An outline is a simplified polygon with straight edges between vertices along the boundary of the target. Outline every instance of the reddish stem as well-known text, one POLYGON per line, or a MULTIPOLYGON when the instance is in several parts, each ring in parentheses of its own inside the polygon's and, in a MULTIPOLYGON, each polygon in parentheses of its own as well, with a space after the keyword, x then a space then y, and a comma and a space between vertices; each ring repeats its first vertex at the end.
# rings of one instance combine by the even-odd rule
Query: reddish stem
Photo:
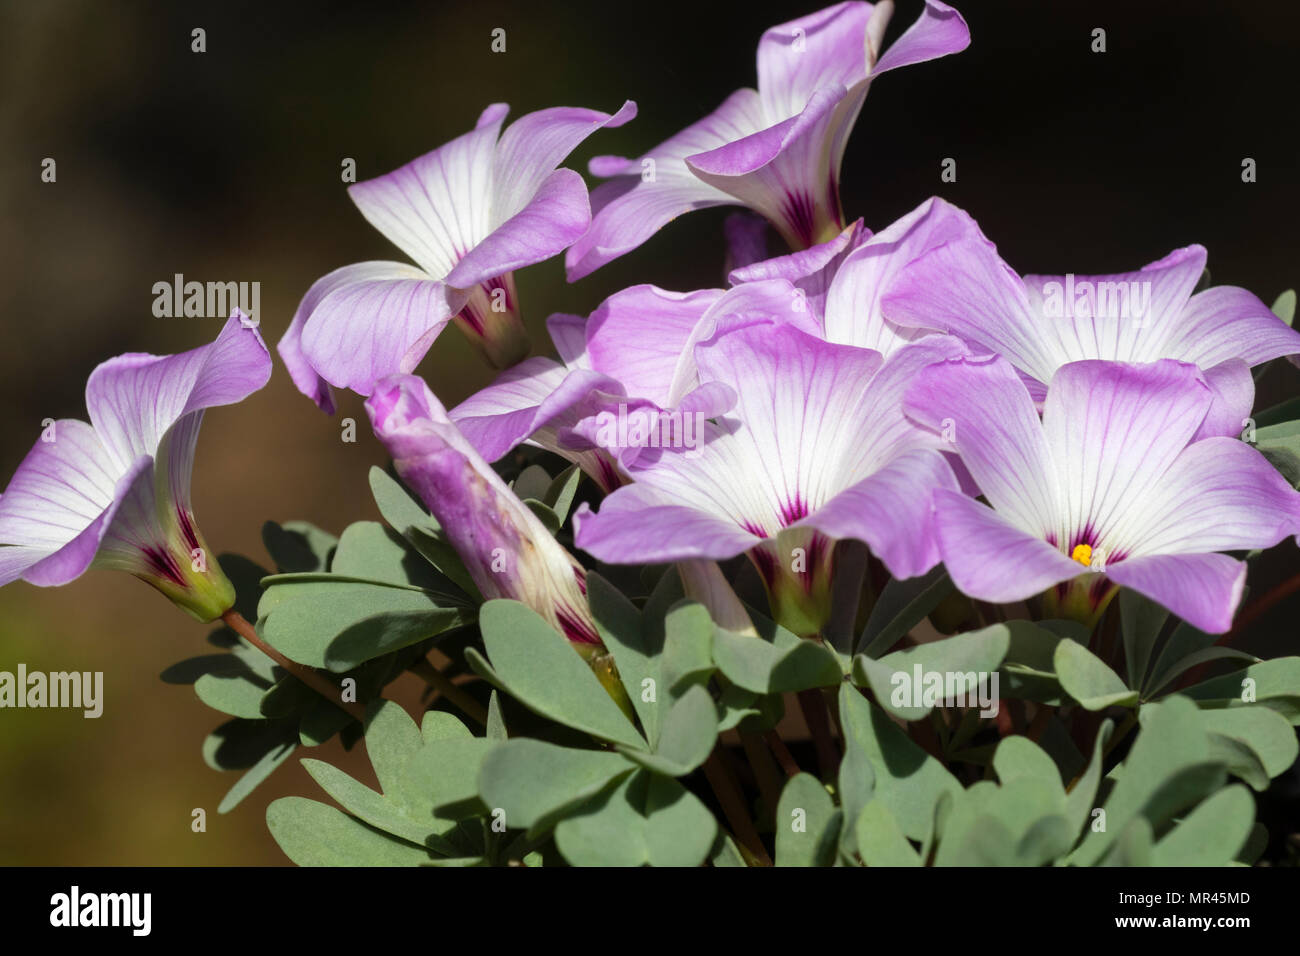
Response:
POLYGON ((825 699, 820 689, 812 688, 797 692, 796 696, 816 750, 819 767, 823 780, 830 780, 838 768, 839 758, 834 741, 825 699))
POLYGON ((222 615, 222 620, 245 640, 264 653, 283 669, 314 690, 324 698, 350 715, 364 725, 366 716, 365 709, 358 702, 343 702, 340 689, 316 670, 291 660, 261 639, 252 625, 235 609, 231 608, 222 615))
POLYGON ((801 772, 797 763, 781 738, 774 730, 768 730, 763 734, 782 769, 788 778, 796 776, 801 772))

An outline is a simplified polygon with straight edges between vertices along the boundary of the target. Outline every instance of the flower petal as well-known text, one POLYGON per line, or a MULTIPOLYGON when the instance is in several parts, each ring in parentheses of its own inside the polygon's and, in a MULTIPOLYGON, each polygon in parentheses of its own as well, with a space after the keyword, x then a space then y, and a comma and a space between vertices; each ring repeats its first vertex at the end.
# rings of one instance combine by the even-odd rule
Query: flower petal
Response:
MULTIPOLYGON (((65 419, 53 422, 53 441, 38 441, 20 464, 0 499, 0 543, 33 549, 27 566, 69 543, 100 517, 111 503, 120 472, 118 464, 89 425, 79 420, 65 419)), ((15 554, 8 554, 6 564, 16 569, 15 554)), ((25 566, 6 580, 19 576, 25 566)))
POLYGON ((849 253, 873 235, 859 219, 845 228, 841 233, 832 239, 783 256, 772 258, 730 271, 728 281, 733 285, 770 279, 785 279, 803 292, 812 313, 820 320, 824 320, 828 290, 849 253))
POLYGON ((560 168, 549 175, 522 209, 480 241, 462 258, 447 276, 446 281, 452 287, 466 289, 521 267, 543 261, 559 254, 585 233, 590 223, 590 210, 586 186, 578 172, 560 168))
MULTIPOLYGON (((178 506, 176 497, 169 497, 170 476, 166 473, 167 464, 141 457, 130 480, 119 481, 108 520, 104 523, 94 561, 94 566, 161 575, 183 586, 183 582, 174 567, 167 567, 169 558, 175 561, 167 529, 163 527, 164 506, 167 512, 178 506)), ((182 463, 185 509, 188 514, 189 473, 190 461, 182 463)), ((196 436, 202 413, 197 412, 180 420, 194 422, 189 434, 196 436)), ((183 438, 181 453, 188 458, 193 456, 193 442, 183 438)), ((166 446, 170 440, 165 437, 160 447, 166 446)))
POLYGON ((899 67, 926 61, 962 51, 970 45, 969 28, 960 14, 951 6, 938 0, 926 0, 925 8, 917 21, 885 51, 871 71, 872 77, 899 67))
POLYGON ((1234 438, 1215 437, 1196 442, 1182 450, 1158 481, 1136 528, 1134 554, 1211 552, 1268 548, 1300 530, 1300 493, 1294 490, 1255 448, 1234 438))
POLYGON ((880 306, 884 318, 898 325, 951 333, 988 352, 1005 356, 1016 368, 1027 371, 1045 383, 1060 364, 1069 359, 1054 335, 1045 335, 1042 321, 1032 312, 1025 287, 1019 276, 997 256, 996 247, 985 237, 969 214, 940 200, 947 228, 954 230, 950 240, 930 249, 896 275, 880 306))
POLYGON ((885 320, 882 303, 896 277, 913 261, 929 250, 965 235, 970 221, 965 213, 941 199, 931 198, 875 236, 868 234, 843 260, 830 285, 825 304, 825 332, 828 340, 877 350, 887 355, 924 334, 924 330, 902 327, 885 320))
POLYGON ((1233 616, 1242 596, 1246 575, 1246 564, 1222 554, 1155 554, 1123 560, 1107 568, 1107 576, 1117 583, 1142 593, 1200 630, 1212 634, 1223 633, 1230 629, 1233 616))
POLYGON ((614 114, 583 108, 559 107, 539 110, 520 117, 502 133, 495 152, 494 167, 493 226, 498 227, 528 206, 554 170, 591 134, 604 127, 614 128, 624 125, 636 116, 636 104, 629 100, 614 114))
POLYGON ((604 499, 597 514, 584 502, 574 514, 575 545, 602 561, 615 564, 657 563, 702 558, 721 560, 744 553, 762 540, 721 515, 677 502, 672 493, 641 484, 623 486, 604 499))
POLYGON ((598 176, 618 172, 616 178, 592 190, 591 203, 594 215, 590 230, 567 250, 566 259, 567 276, 571 283, 642 244, 664 225, 689 210, 736 203, 733 197, 699 180, 685 167, 685 158, 746 136, 766 126, 756 90, 742 88, 726 99, 718 109, 635 160, 618 163, 607 157, 593 164, 592 172, 598 176))
POLYGON ((1194 439, 1216 436, 1239 437, 1248 424, 1255 398, 1254 379, 1247 364, 1239 359, 1230 359, 1204 370, 1204 376, 1213 396, 1212 404, 1194 439))
POLYGON ((480 390, 448 412, 448 417, 486 460, 494 462, 529 437, 538 428, 539 409, 563 384, 570 373, 565 367, 547 357, 533 357, 504 371, 488 386, 480 390))
POLYGON ((662 407, 668 405, 674 376, 693 331, 707 310, 724 295, 722 290, 704 290, 687 293, 672 292, 647 284, 630 287, 609 297, 592 313, 586 328, 587 354, 592 366, 622 384, 627 394, 652 401, 662 407))
POLYGON ((1044 406, 1043 429, 1055 466, 1064 505, 1058 543, 1069 550, 1079 536, 1095 549, 1100 545, 1108 562, 1141 551, 1141 519, 1160 503, 1160 480, 1198 430, 1212 402, 1212 393, 1196 366, 1168 359, 1146 365, 1086 360, 1063 366, 1052 380, 1044 406))
POLYGON ((458 261, 492 232, 492 203, 494 156, 499 130, 509 108, 504 104, 494 104, 483 111, 475 129, 386 175, 351 185, 347 191, 365 218, 436 280, 446 276, 458 261))
POLYGON ((681 351, 667 396, 666 407, 676 407, 687 393, 697 388, 701 381, 697 367, 697 346, 707 340, 735 330, 752 326, 774 326, 794 328, 818 339, 822 339, 820 324, 809 308, 803 293, 782 278, 746 283, 728 290, 712 302, 691 331, 681 351))
POLYGON ((583 569, 509 488, 452 423, 426 384, 416 376, 400 375, 382 379, 365 405, 375 432, 392 457, 397 472, 431 510, 484 598, 509 598, 523 602, 542 615, 572 641, 594 644, 599 640, 583 593, 583 569))
POLYGON ((706 435, 706 419, 714 419, 732 410, 736 403, 736 394, 730 387, 718 382, 709 382, 685 394, 675 407, 666 409, 646 399, 624 397, 621 393, 593 392, 582 406, 582 419, 570 428, 560 429, 559 440, 562 445, 576 449, 601 449, 610 460, 616 459, 625 471, 648 448, 697 448, 706 435))
POLYGON ((449 417, 486 460, 495 461, 525 440, 534 437, 539 430, 547 428, 552 438, 557 428, 574 424, 585 414, 591 413, 595 403, 589 400, 594 391, 619 392, 619 383, 591 370, 568 370, 547 358, 534 357, 504 372, 489 386, 469 398, 450 412, 449 417))
POLYGON ((916 449, 899 456, 863 480, 834 496, 814 514, 799 524, 815 527, 833 539, 853 539, 865 542, 895 578, 903 579, 926 573, 941 560, 933 526, 931 490, 939 487, 957 491, 957 482, 940 452, 916 449))
POLYGON ((862 434, 872 436, 872 441, 861 443, 860 451, 878 455, 881 460, 911 448, 925 447, 948 453, 953 453, 953 445, 930 429, 919 426, 905 414, 904 405, 908 391, 920 372, 931 365, 969 355, 964 343, 952 336, 931 334, 903 346, 884 358, 883 363, 871 382, 871 401, 857 427, 862 434))
POLYGON ((906 395, 905 406, 908 416, 951 440, 976 482, 1001 517, 1017 529, 1041 540, 1058 527, 1059 493, 1051 453, 1031 397, 1009 363, 1001 357, 953 359, 921 370, 906 395))
POLYGON ((236 403, 266 384, 271 372, 271 357, 256 328, 243 325, 240 315, 232 315, 214 342, 176 355, 160 356, 132 352, 103 362, 91 373, 86 386, 86 405, 97 435, 115 461, 119 474, 142 455, 153 456, 164 433, 183 415, 205 408, 236 403))
MULTIPOLYGON (((78 534, 62 546, 27 569, 22 576, 30 583, 44 587, 64 585, 80 576, 94 561, 111 529, 115 529, 119 535, 132 533, 130 529, 139 526, 152 528, 157 525, 153 510, 154 498, 154 482, 153 461, 147 456, 142 456, 130 464, 116 484, 111 503, 78 534)), ((139 552, 133 554, 133 569, 141 567, 139 552)))
POLYGON ((838 86, 818 88, 802 111, 791 118, 708 151, 689 156, 685 163, 699 178, 765 216, 795 250, 829 239, 844 228, 840 219, 838 177, 842 146, 860 107, 865 88, 855 91, 838 86))
POLYGON ((1300 353, 1300 335, 1279 318, 1256 296, 1244 289, 1228 286, 1211 288, 1192 296, 1169 331, 1167 354, 1208 368, 1229 359, 1238 358, 1253 366, 1277 357, 1300 353))
MULTIPOLYGON (((773 123, 787 119, 801 112, 816 91, 824 87, 849 87, 866 77, 868 69, 867 25, 874 11, 872 3, 844 2, 766 30, 759 41, 757 57, 758 86, 766 116, 773 123)), ((887 9, 876 4, 876 8, 887 16, 887 9)))
POLYGON ((22 577, 27 570, 50 554, 46 549, 17 545, 0 545, 0 586, 10 583, 22 577))
MULTIPOLYGON (((765 511, 749 515, 752 527, 761 527, 770 535, 803 517, 886 463, 894 448, 881 449, 878 436, 862 427, 875 411, 874 394, 867 389, 882 362, 878 352, 828 344, 792 326, 751 326, 721 335, 695 350, 701 382, 720 382, 737 392, 735 417, 744 426, 730 437, 752 470, 745 480, 764 490, 765 511)), ((735 484, 740 475, 733 474, 729 483, 724 475, 717 476, 723 485, 735 484)), ((707 443, 701 464, 709 459, 707 443)))
MULTIPOLYGON (((584 516, 577 542, 605 560, 674 560, 692 557, 725 558, 739 553, 798 524, 818 525, 819 510, 837 496, 883 468, 909 449, 933 444, 902 419, 897 385, 876 387, 880 356, 868 350, 830 344, 793 325, 768 320, 721 331, 695 348, 701 389, 693 394, 703 405, 722 395, 702 397, 711 387, 726 386, 728 403, 735 395, 736 413, 703 421, 704 442, 678 447, 645 448, 622 463, 636 482, 605 498, 599 514, 584 516), (901 441, 882 407, 891 405, 898 423, 918 436, 910 447, 901 441)), ((929 470, 913 470, 909 491, 917 499, 917 474, 938 474, 955 487, 949 468, 935 452, 929 470)), ((901 569, 925 560, 901 542, 886 551, 901 569)), ((829 522, 850 522, 851 498, 826 515, 829 522)), ((872 536, 885 549, 886 531, 871 514, 872 536)), ((749 283, 731 291, 736 293, 760 283, 749 283)))
POLYGON ((302 299, 287 330, 277 344, 276 348, 296 387, 328 414, 334 414, 336 407, 332 386, 315 370, 304 353, 302 346, 302 332, 311 316, 325 297, 337 289, 361 281, 400 277, 407 278, 418 273, 408 265, 402 263, 374 261, 345 266, 331 272, 314 282, 302 299))
POLYGON ((977 501, 959 493, 941 489, 934 493, 935 527, 944 564, 957 587, 965 594, 994 603, 1008 603, 1023 600, 1077 575, 1084 569, 1040 537, 1026 532, 1009 521, 1004 515, 977 501))
POLYGON ((377 380, 389 374, 413 371, 438 335, 465 303, 468 296, 412 267, 393 263, 389 277, 364 279, 339 285, 322 298, 301 332, 301 349, 309 364, 330 384, 369 396, 377 380))
POLYGON ((555 313, 548 317, 546 325, 549 334, 562 362, 569 368, 590 368, 590 361, 587 354, 586 335, 587 319, 577 315, 562 313, 555 313))
POLYGON ((1089 359, 1137 362, 1147 362, 1169 357, 1191 361, 1181 350, 1168 349, 1169 330, 1179 324, 1193 289, 1205 270, 1206 250, 1198 244, 1177 250, 1135 272, 1103 275, 1026 275, 1023 280, 1031 311, 1043 335, 1051 335, 1059 344, 1057 351, 1061 363, 1089 359))

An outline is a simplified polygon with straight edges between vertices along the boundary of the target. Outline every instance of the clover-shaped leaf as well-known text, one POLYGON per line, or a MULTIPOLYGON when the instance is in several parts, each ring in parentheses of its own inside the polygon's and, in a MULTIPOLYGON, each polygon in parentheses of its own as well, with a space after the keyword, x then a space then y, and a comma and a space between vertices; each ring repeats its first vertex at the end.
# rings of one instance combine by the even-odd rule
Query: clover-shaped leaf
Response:
POLYGON ((555 844, 570 864, 581 866, 697 866, 705 860, 717 835, 717 821, 700 800, 674 780, 642 770, 624 778, 613 788, 599 793, 558 823, 555 829, 555 844))
POLYGON ((273 837, 289 859, 299 866, 416 866, 432 861, 428 851, 409 842, 393 838, 384 832, 333 807, 302 797, 293 796, 276 799, 267 808, 267 825, 273 837))
POLYGON ((836 857, 842 814, 821 782, 810 774, 800 773, 789 780, 782 792, 776 812, 775 861, 776 866, 829 866, 836 857))
POLYGON ((519 602, 497 599, 484 604, 478 617, 489 662, 467 650, 470 663, 526 707, 559 723, 616 744, 644 750, 648 745, 567 640, 534 611, 519 602))
POLYGON ((1138 691, 1129 689, 1113 670, 1084 647, 1074 641, 1062 640, 1056 647, 1053 658, 1054 669, 1062 687, 1071 697, 1087 710, 1098 711, 1110 706, 1135 706, 1139 698, 1138 691))
POLYGON ((478 792, 483 803, 493 814, 500 810, 506 826, 537 832, 555 824, 569 810, 582 804, 638 767, 619 753, 569 748, 529 738, 514 738, 499 745, 486 755, 479 769, 478 792))
POLYGON ((892 714, 907 720, 917 720, 927 715, 933 708, 955 697, 973 703, 988 699, 993 691, 989 680, 1007 655, 1012 633, 1007 625, 999 624, 977 631, 956 635, 891 653, 876 661, 862 653, 853 659, 853 677, 857 685, 871 688, 878 704, 892 714))

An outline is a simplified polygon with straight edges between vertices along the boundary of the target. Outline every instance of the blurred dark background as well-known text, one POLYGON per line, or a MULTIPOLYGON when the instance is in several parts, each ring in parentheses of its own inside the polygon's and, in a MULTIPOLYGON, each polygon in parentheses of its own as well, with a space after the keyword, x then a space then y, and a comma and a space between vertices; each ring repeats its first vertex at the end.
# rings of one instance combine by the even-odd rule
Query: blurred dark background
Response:
MULTIPOLYGON (((340 264, 401 256, 358 215, 340 182, 340 162, 354 157, 360 179, 382 174, 470 128, 486 103, 509 101, 513 115, 556 104, 615 110, 626 97, 640 104, 636 122, 594 135, 567 165, 582 170, 595 153, 638 154, 712 109, 736 87, 754 84, 754 49, 763 28, 817 10, 818 3, 318 3, 11 1, 0 3, 0 476, 5 482, 50 417, 84 417, 84 378, 97 362, 122 351, 174 352, 210 341, 219 320, 152 317, 153 284, 181 273, 196 281, 260 281, 263 330, 275 342, 311 281, 340 264), (43 158, 57 160, 57 183, 40 182, 43 158), (491 30, 506 29, 507 52, 491 53, 491 30), (206 53, 190 52, 193 28, 206 30, 206 53)), ((1294 226, 1300 206, 1295 127, 1300 5, 1192 2, 958 2, 974 37, 966 53, 885 75, 870 93, 845 158, 845 212, 878 230, 936 192, 969 210, 1020 272, 1126 271, 1194 241, 1208 246, 1214 283, 1246 286, 1267 301, 1300 282, 1294 226), (942 158, 957 159, 957 183, 940 183, 942 158), (1241 182, 1242 158, 1256 159, 1258 182, 1241 182), (1090 52, 1095 27, 1106 29, 1107 53, 1090 52)), ((41 590, 19 582, 0 591, 0 668, 104 670, 107 702, 97 722, 70 711, 0 711, 0 863, 136 864, 285 862, 263 825, 265 803, 280 793, 318 794, 295 760, 227 817, 214 809, 233 779, 205 767, 198 746, 220 717, 157 674, 181 658, 205 652, 204 630, 129 577, 95 570, 64 590, 41 590), (190 810, 208 809, 208 833, 190 832, 190 810)), ((241 406, 208 414, 193 490, 200 519, 211 545, 265 560, 258 533, 263 520, 307 519, 331 530, 375 515, 365 485, 369 464, 383 462, 355 396, 343 400, 341 414, 359 419, 357 444, 340 443, 339 426, 297 395, 279 366, 269 388, 241 406)), ((550 311, 589 312, 605 295, 638 281, 684 290, 721 284, 723 210, 709 210, 672 223, 646 245, 572 287, 558 259, 522 272, 518 287, 537 343, 550 311)), ((449 330, 420 369, 449 406, 490 379, 459 335, 449 330)), ((1295 599, 1264 616, 1243 646, 1262 654, 1296 653, 1295 599)), ((1300 569, 1291 541, 1263 558, 1251 581, 1256 596, 1300 569)), ((1275 366, 1260 385, 1259 409, 1300 392, 1297 370, 1275 366)), ((890 40, 917 17, 921 0, 899 0, 890 40)), ((364 778, 364 759, 342 762, 364 778)))

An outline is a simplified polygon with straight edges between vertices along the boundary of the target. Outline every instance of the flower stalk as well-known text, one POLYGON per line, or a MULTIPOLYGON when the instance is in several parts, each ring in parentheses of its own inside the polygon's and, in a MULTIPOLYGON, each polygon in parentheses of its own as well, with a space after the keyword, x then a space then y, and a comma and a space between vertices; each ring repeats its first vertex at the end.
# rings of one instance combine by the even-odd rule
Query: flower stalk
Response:
POLYGON ((251 624, 234 607, 221 614, 221 620, 242 638, 272 659, 276 664, 315 691, 323 698, 333 704, 364 725, 366 718, 365 708, 360 703, 345 701, 342 696, 342 689, 314 669, 291 660, 262 639, 251 624))

